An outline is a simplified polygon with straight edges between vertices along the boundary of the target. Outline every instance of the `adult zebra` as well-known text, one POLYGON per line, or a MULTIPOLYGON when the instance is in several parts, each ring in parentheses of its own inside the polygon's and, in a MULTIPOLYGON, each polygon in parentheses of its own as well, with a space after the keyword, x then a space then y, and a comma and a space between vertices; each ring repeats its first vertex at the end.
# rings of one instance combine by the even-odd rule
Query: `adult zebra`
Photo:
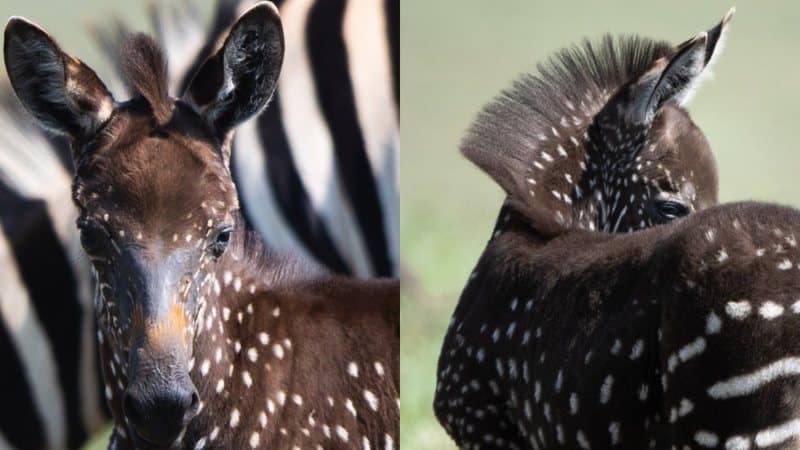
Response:
MULTIPOLYGON (((393 0, 287 0, 278 2, 284 24, 287 44, 285 63, 275 100, 264 114, 242 127, 236 136, 233 168, 246 217, 273 247, 300 252, 336 271, 361 276, 397 274, 398 222, 396 159, 399 148, 398 75, 399 1, 393 0)), ((14 102, 5 94, 0 105, 0 328, 0 358, 5 369, 0 376, 0 394, 7 405, 0 409, 0 448, 77 448, 107 417, 96 367, 90 274, 87 262, 81 256, 73 223, 75 215, 69 200, 71 168, 65 144, 28 126, 14 102)), ((151 15, 155 31, 171 62, 174 86, 184 86, 244 6, 241 1, 218 0, 209 32, 204 31, 202 17, 190 4, 159 6, 151 15)), ((125 30, 124 24, 99 30, 104 48, 112 50, 125 30)))

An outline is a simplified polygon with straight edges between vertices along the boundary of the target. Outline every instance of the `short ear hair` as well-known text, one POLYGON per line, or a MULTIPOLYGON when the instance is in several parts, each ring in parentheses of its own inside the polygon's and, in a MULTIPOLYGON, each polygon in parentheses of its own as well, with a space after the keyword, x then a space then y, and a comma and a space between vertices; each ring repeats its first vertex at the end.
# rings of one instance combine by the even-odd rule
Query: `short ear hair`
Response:
POLYGON ((719 24, 678 45, 673 53, 668 57, 657 60, 650 69, 632 85, 632 102, 629 112, 629 118, 635 123, 650 123, 659 108, 668 101, 673 100, 682 105, 689 101, 697 85, 713 60, 715 55, 719 53, 726 29, 735 12, 732 7, 719 24))
POLYGON ((224 41, 222 47, 201 66, 184 95, 184 99, 196 109, 206 120, 219 137, 223 137, 237 125, 261 111, 266 105, 276 88, 284 53, 284 38, 280 18, 276 7, 270 2, 261 2, 245 12, 233 26, 224 41))
POLYGON ((76 58, 66 54, 44 30, 23 18, 10 18, 5 30, 4 39, 4 51, 5 63, 11 84, 17 96, 25 107, 43 127, 55 133, 67 136, 74 140, 89 139, 110 118, 114 107, 113 97, 92 69, 76 58))

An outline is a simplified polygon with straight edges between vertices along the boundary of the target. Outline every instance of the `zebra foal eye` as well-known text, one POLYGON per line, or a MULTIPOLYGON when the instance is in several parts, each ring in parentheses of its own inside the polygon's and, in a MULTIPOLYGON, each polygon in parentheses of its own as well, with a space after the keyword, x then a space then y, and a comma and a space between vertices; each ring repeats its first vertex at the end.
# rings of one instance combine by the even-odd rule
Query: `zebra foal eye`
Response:
POLYGON ((229 225, 225 225, 220 227, 219 227, 217 231, 208 247, 208 251, 214 258, 218 258, 222 255, 229 245, 233 228, 229 225))
POLYGON ((93 253, 99 251, 103 245, 108 234, 104 228, 95 222, 86 218, 82 217, 75 222, 80 232, 80 241, 82 246, 87 253, 93 253))
POLYGON ((678 200, 672 199, 670 200, 659 200, 654 202, 654 210, 657 216, 663 220, 667 221, 676 219, 684 216, 689 213, 689 208, 686 204, 678 200))

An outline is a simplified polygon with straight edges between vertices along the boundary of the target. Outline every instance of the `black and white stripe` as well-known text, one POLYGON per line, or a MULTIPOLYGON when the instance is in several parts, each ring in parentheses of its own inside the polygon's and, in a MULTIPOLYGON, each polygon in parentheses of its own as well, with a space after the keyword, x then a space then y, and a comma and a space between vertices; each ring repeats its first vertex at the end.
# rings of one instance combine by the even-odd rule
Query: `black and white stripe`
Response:
MULTIPOLYGON (((287 54, 276 98, 264 114, 241 127, 235 138, 232 167, 247 218, 272 247, 300 252, 338 272, 363 277, 398 273, 399 221, 397 162, 399 149, 399 1, 370 0, 286 0, 278 3, 286 30, 287 54)), ((103 394, 97 368, 89 265, 80 252, 70 194, 71 170, 66 145, 40 133, 7 97, 0 107, 0 332, 0 356, 3 362, 0 390, 5 406, 0 409, 0 448, 77 448, 106 418, 103 394)), ((209 32, 204 29, 202 14, 186 1, 176 5, 159 5, 152 12, 153 27, 167 54, 173 76, 173 93, 177 95, 244 6, 238 1, 219 0, 209 32)), ((121 24, 113 30, 99 30, 108 51, 113 49, 125 29, 121 24)))
POLYGON ((339 272, 364 277, 374 275, 396 275, 399 243, 399 213, 397 167, 399 144, 398 104, 395 90, 397 61, 391 62, 397 36, 387 39, 388 19, 396 20, 397 1, 384 5, 374 0, 326 1, 292 0, 279 3, 286 34, 286 56, 278 91, 269 110, 237 131, 232 166, 248 219, 273 247, 299 250, 339 272))

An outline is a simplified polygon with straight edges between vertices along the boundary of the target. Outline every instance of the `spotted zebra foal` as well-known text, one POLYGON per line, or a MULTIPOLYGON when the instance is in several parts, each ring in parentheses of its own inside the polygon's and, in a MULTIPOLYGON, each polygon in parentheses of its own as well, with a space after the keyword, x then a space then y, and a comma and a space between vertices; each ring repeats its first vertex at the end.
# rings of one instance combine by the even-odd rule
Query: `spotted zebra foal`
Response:
POLYGON ((134 35, 123 47, 121 61, 134 98, 117 103, 93 71, 79 60, 62 52, 45 31, 23 19, 13 18, 5 28, 5 61, 16 95, 41 125, 70 139, 76 171, 72 196, 78 208, 82 246, 92 263, 97 280, 95 303, 105 391, 116 424, 108 447, 116 449, 285 448, 393 448, 399 433, 399 283, 387 280, 359 281, 335 277, 304 261, 266 249, 258 238, 245 233, 230 172, 230 137, 235 126, 263 109, 275 89, 285 49, 278 10, 264 1, 245 12, 233 26, 217 51, 201 66, 183 99, 168 96, 166 65, 158 47, 145 35, 134 35))
POLYGON ((608 39, 561 52, 538 76, 526 76, 483 110, 462 146, 463 153, 491 176, 509 195, 504 215, 466 285, 447 332, 439 362, 434 407, 438 419, 461 448, 675 449, 712 448, 731 450, 800 448, 800 248, 800 211, 761 203, 717 204, 716 167, 708 143, 683 107, 720 47, 733 10, 718 25, 676 46, 641 38, 608 39))

